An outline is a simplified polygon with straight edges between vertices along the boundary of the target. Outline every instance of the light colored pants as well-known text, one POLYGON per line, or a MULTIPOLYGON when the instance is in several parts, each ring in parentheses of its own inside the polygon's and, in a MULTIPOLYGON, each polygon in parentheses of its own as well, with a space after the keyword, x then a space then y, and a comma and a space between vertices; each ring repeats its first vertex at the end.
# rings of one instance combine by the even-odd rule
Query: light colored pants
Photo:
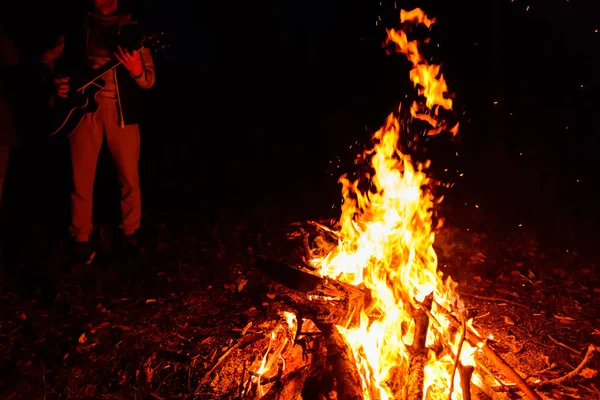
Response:
POLYGON ((119 125, 118 110, 116 100, 104 97, 100 93, 97 97, 99 108, 96 112, 86 114, 80 124, 69 138, 71 157, 73 182, 74 186, 71 195, 71 225, 70 230, 76 241, 87 242, 93 230, 93 195, 97 164, 104 137, 105 138, 115 164, 121 190, 121 212, 122 220, 121 229, 125 235, 133 234, 140 227, 141 211, 141 196, 138 170, 140 151, 140 143, 139 128, 137 124, 127 125, 123 128, 119 125))

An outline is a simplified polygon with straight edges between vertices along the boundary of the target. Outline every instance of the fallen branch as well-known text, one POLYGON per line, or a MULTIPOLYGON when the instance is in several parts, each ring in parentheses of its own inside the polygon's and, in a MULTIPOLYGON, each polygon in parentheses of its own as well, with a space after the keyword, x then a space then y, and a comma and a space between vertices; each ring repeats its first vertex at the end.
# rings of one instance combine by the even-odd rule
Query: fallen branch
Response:
POLYGON ((568 346, 567 345, 560 342, 553 338, 552 336, 548 335, 548 338, 554 343, 575 353, 579 355, 583 354, 579 351, 568 346))
POLYGON ((538 386, 549 384, 556 385, 560 385, 564 382, 570 380, 580 373, 587 364, 593 357, 594 352, 598 349, 592 344, 590 344, 587 351, 585 356, 579 365, 574 369, 570 372, 563 376, 555 379, 545 381, 541 381, 535 384, 538 386))
POLYGON ((555 363, 550 364, 548 367, 538 371, 531 375, 535 376, 539 376, 538 377, 546 373, 547 372, 551 371, 553 369, 557 366, 555 363))
POLYGON ((457 295, 464 297, 470 297, 481 300, 500 302, 503 302, 517 306, 529 309, 531 309, 529 306, 513 301, 498 297, 490 297, 477 295, 466 293, 461 292, 457 295))

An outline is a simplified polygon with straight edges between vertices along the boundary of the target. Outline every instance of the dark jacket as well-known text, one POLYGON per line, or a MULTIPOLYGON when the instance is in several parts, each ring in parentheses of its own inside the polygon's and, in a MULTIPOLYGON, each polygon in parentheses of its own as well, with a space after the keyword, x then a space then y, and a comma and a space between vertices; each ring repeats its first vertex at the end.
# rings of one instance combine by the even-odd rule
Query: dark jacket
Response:
MULTIPOLYGON (((116 45, 132 50, 138 48, 143 37, 139 24, 133 21, 130 14, 118 14, 105 17, 90 13, 71 28, 66 30, 56 47, 48 50, 43 58, 46 65, 57 74, 71 77, 72 81, 86 76, 90 71, 88 55, 90 35, 93 28, 94 18, 109 18, 114 21, 114 28, 111 37, 106 40, 116 52, 116 45)), ((144 71, 141 77, 135 79, 122 65, 106 74, 112 74, 117 87, 117 105, 121 119, 120 123, 127 125, 139 123, 141 89, 149 89, 154 85, 155 79, 154 65, 151 54, 147 48, 141 51, 144 67, 144 71)))

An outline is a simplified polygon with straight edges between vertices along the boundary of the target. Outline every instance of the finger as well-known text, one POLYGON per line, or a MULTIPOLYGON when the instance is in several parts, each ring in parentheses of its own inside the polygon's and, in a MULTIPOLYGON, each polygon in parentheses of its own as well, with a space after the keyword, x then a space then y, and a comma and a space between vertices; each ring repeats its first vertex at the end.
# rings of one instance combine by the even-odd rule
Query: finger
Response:
POLYGON ((132 60, 131 59, 130 55, 127 49, 123 49, 123 48, 119 46, 118 49, 119 47, 120 54, 124 60, 128 61, 132 60))
POLYGON ((134 57, 133 57, 132 53, 126 50, 125 49, 125 54, 128 61, 128 62, 132 62, 134 61, 134 57))
POLYGON ((117 46, 117 53, 115 53, 115 54, 121 63, 124 63, 126 59, 126 56, 121 46, 117 46))
POLYGON ((125 65, 126 63, 125 59, 120 55, 117 53, 115 53, 115 56, 120 63, 125 65))

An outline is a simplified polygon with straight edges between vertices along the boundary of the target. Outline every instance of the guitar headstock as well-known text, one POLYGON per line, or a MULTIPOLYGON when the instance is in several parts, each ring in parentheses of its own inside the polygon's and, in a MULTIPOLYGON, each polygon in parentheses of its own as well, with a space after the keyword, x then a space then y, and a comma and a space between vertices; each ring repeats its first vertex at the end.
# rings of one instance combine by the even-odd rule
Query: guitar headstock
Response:
POLYGON ((167 39, 167 36, 165 32, 159 32, 145 37, 142 42, 143 47, 150 49, 154 51, 161 51, 171 46, 167 39))

